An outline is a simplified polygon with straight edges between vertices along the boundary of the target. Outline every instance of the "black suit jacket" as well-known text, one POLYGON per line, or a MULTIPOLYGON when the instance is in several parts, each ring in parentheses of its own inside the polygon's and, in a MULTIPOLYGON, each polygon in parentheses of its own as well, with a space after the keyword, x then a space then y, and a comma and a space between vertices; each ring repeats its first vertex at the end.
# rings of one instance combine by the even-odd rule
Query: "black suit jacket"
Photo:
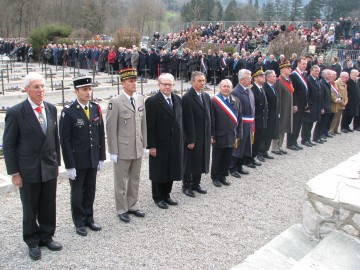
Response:
POLYGON ((8 109, 5 119, 5 128, 3 138, 3 148, 8 175, 19 173, 24 183, 33 183, 46 182, 57 178, 58 174, 58 166, 60 166, 60 151, 57 120, 57 112, 56 107, 44 101, 44 106, 46 111, 47 123, 47 132, 45 137, 38 120, 28 100, 26 100, 8 109))
POLYGON ((320 109, 324 109, 324 113, 331 113, 331 102, 332 104, 331 95, 331 87, 329 82, 327 82, 323 77, 321 80, 321 87, 322 101, 321 99, 322 108, 320 109))
POLYGON ((308 95, 306 87, 304 85, 297 75, 291 74, 290 77, 294 89, 293 98, 293 106, 297 106, 299 111, 304 111, 307 106, 307 103, 308 95))
POLYGON ((322 91, 320 83, 316 80, 310 75, 308 77, 309 94, 307 95, 309 96, 308 109, 311 111, 304 114, 304 121, 307 122, 315 122, 320 120, 321 118, 322 100, 322 91))

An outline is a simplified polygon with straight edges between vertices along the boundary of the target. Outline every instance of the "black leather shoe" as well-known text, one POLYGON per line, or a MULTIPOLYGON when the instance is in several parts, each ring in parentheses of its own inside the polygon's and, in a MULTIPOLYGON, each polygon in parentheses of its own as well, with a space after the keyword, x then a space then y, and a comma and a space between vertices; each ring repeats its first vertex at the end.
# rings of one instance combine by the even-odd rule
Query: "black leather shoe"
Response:
POLYGON ((193 191, 191 190, 193 189, 188 188, 184 188, 183 191, 184 194, 190 197, 195 197, 195 195, 193 191))
POLYGON ((341 133, 337 131, 333 132, 338 135, 341 135, 341 133))
POLYGON ((325 137, 329 138, 333 138, 333 136, 329 134, 325 134, 325 137))
POLYGON ((223 185, 228 186, 230 185, 230 182, 227 181, 226 178, 225 179, 221 179, 220 181, 223 185))
POLYGON ((168 205, 163 201, 158 201, 160 202, 155 202, 158 207, 162 209, 168 209, 168 205))
POLYGON ((101 231, 102 229, 102 227, 98 224, 94 222, 93 223, 89 223, 85 225, 88 226, 90 230, 95 231, 101 231))
POLYGON ((131 214, 135 215, 137 217, 141 217, 141 218, 145 217, 145 213, 142 211, 138 209, 136 210, 129 210, 128 213, 131 214))
POLYGON ((219 187, 223 186, 222 185, 220 181, 218 180, 213 180, 213 182, 214 186, 219 187))
POLYGON ((296 146, 299 150, 303 150, 303 147, 299 146, 301 145, 295 144, 295 148, 296 146))
POLYGON ((179 203, 171 198, 167 198, 169 199, 165 199, 164 202, 169 205, 175 206, 178 205, 178 204, 179 203))
POLYGON ((287 151, 286 151, 282 149, 280 149, 280 152, 283 154, 287 154, 287 151))
POLYGON ((264 158, 270 159, 274 159, 274 157, 269 155, 266 151, 263 155, 264 158))
POLYGON ((341 132, 344 133, 348 133, 347 129, 342 129, 341 132))
POLYGON ((309 142, 305 141, 307 142, 303 142, 300 144, 307 146, 308 147, 312 147, 312 146, 309 142))
POLYGON ((326 139, 322 138, 321 138, 319 139, 323 142, 327 142, 327 139, 325 138, 326 139))
POLYGON ((236 178, 241 178, 240 174, 238 172, 234 171, 235 172, 230 172, 230 175, 236 178))
POLYGON ((249 171, 245 170, 241 167, 241 168, 237 170, 237 172, 244 175, 248 175, 249 173, 249 171))
POLYGON ((264 157, 260 155, 261 156, 257 156, 257 159, 262 162, 265 162, 265 158, 264 157))
POLYGON ((85 227, 76 227, 76 233, 79 235, 83 236, 87 236, 87 231, 85 227))
POLYGON ((62 246, 59 242, 51 241, 48 242, 39 244, 41 245, 39 246, 44 246, 48 248, 49 250, 54 251, 58 251, 62 250, 63 247, 62 246))
POLYGON ((248 163, 244 165, 250 168, 256 168, 256 166, 255 165, 251 163, 248 163))
POLYGON ((41 251, 39 247, 38 246, 36 247, 32 247, 30 248, 29 246, 29 255, 31 259, 35 260, 39 260, 41 257, 41 251))
POLYGON ((313 141, 318 144, 323 144, 323 143, 321 139, 317 139, 313 141))
POLYGON ((200 185, 196 185, 195 187, 194 185, 192 189, 196 191, 201 194, 207 194, 207 190, 203 189, 202 189, 200 185))
POLYGON ((306 141, 312 146, 316 146, 316 144, 310 141, 306 141))
POLYGON ((272 153, 277 155, 281 155, 284 154, 280 151, 274 150, 270 152, 272 152, 272 153))
POLYGON ((251 159, 253 160, 251 161, 253 165, 257 166, 261 166, 262 165, 259 161, 258 163, 255 159, 251 159))
POLYGON ((130 218, 128 214, 129 213, 123 213, 118 215, 119 219, 123 222, 128 223, 130 222, 130 218))
POLYGON ((345 129, 349 132, 352 132, 355 131, 350 128, 345 129))
POLYGON ((295 151, 299 151, 299 150, 295 145, 291 145, 286 147, 289 149, 295 151))

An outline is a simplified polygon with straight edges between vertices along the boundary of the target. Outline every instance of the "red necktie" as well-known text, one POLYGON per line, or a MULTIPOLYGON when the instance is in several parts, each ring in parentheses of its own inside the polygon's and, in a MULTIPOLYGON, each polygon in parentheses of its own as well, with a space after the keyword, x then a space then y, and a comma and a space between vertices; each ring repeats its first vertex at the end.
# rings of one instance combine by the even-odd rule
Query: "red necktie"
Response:
POLYGON ((39 107, 35 108, 35 111, 39 113, 40 114, 42 114, 42 107, 41 106, 37 106, 39 107))

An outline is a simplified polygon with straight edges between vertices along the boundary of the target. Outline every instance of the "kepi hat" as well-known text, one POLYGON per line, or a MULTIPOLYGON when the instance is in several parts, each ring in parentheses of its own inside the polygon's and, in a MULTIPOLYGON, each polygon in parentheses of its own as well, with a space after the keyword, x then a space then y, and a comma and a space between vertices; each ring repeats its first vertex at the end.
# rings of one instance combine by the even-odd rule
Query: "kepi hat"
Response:
POLYGON ((90 86, 92 85, 92 81, 91 77, 78 77, 73 80, 74 87, 75 89, 78 88, 86 86, 90 86))
POLYGON ((279 66, 280 69, 291 67, 291 65, 289 61, 288 60, 284 60, 286 61, 281 62, 279 66))
POLYGON ((253 72, 252 72, 251 76, 253 77, 251 78, 254 78, 258 76, 263 75, 265 74, 261 66, 259 67, 253 72))
POLYGON ((136 69, 132 68, 126 68, 121 70, 120 70, 119 74, 121 81, 131 78, 137 78, 137 73, 136 69))

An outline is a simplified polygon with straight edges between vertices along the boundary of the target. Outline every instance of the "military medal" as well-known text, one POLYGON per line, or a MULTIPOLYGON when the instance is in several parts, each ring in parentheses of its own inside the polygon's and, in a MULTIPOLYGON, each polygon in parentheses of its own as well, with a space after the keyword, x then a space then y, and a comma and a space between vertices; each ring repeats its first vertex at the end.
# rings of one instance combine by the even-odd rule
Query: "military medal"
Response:
POLYGON ((39 114, 38 120, 39 120, 40 125, 44 124, 44 122, 45 122, 42 114, 39 114))

